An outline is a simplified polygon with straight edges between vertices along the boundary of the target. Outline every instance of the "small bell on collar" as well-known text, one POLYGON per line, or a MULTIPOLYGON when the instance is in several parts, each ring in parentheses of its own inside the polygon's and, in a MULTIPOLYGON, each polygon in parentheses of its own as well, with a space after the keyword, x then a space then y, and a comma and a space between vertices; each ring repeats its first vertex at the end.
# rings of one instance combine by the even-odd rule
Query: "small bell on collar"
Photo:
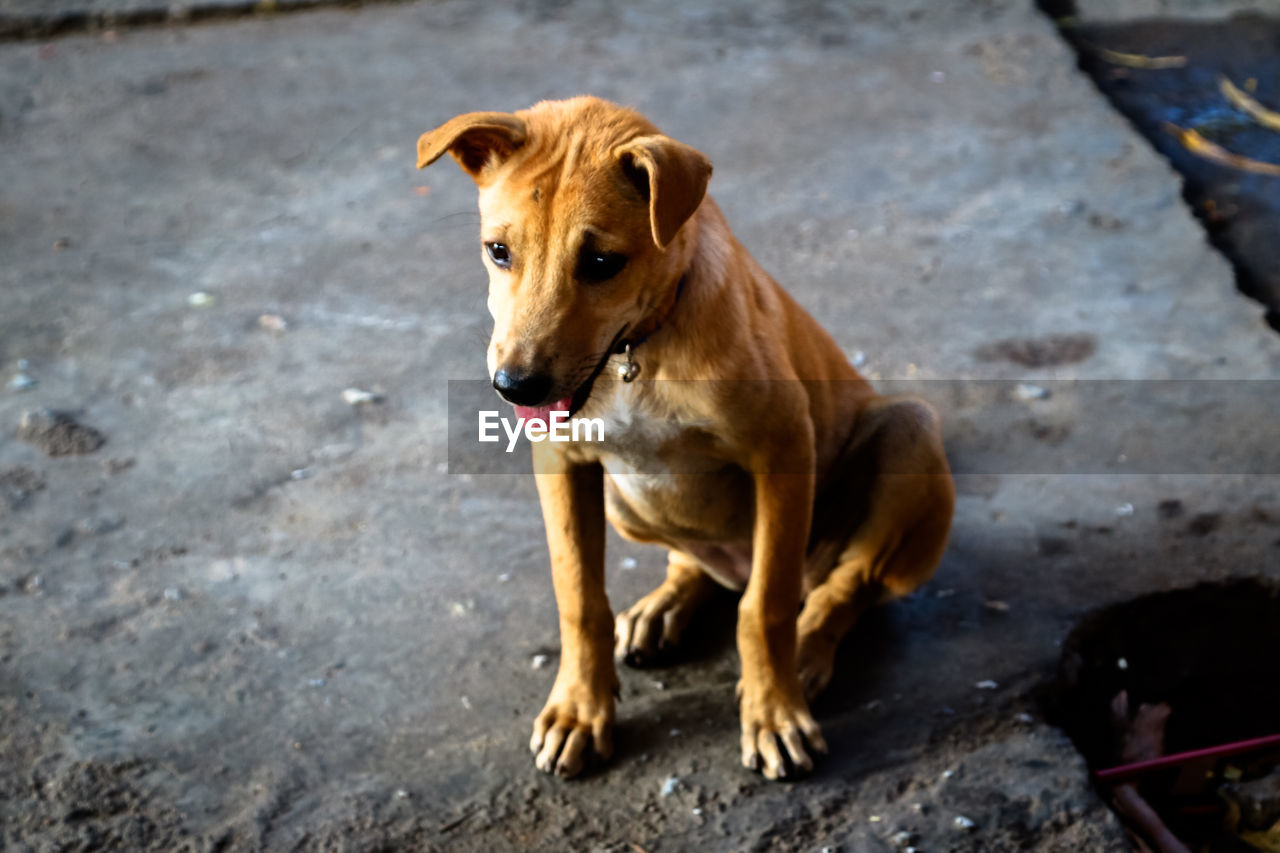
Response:
POLYGON ((626 343, 624 349, 624 354, 626 359, 625 363, 619 366, 617 370, 619 379, 627 383, 632 382, 640 373, 640 366, 633 358, 631 343, 626 343))

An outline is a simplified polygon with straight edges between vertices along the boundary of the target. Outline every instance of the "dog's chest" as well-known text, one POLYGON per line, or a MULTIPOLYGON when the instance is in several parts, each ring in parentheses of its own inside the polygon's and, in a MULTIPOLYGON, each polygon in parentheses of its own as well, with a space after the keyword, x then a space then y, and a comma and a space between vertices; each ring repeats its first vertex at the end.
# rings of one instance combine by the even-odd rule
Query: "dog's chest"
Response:
POLYGON ((612 476, 628 476, 641 481, 655 480, 655 485, 665 483, 664 490, 674 485, 672 476, 705 473, 725 467, 725 451, 708 423, 677 409, 655 395, 624 383, 616 383, 592 408, 591 416, 603 422, 603 438, 594 448, 606 470, 612 476))
POLYGON ((644 541, 659 541, 671 544, 690 542, 722 544, 750 541, 754 507, 754 492, 750 475, 728 460, 726 449, 709 424, 671 411, 670 407, 648 401, 623 385, 590 413, 603 421, 605 439, 594 449, 608 476, 606 498, 610 519, 623 535, 644 541))

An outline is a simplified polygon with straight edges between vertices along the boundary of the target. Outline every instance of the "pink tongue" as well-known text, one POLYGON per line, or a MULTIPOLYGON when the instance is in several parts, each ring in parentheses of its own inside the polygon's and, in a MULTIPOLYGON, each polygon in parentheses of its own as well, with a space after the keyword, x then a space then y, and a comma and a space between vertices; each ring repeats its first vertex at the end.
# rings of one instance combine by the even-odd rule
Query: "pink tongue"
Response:
POLYGON ((536 419, 550 425, 550 412, 568 412, 571 405, 571 398, 564 398, 544 407, 537 408, 515 405, 514 409, 517 416, 526 420, 536 419))

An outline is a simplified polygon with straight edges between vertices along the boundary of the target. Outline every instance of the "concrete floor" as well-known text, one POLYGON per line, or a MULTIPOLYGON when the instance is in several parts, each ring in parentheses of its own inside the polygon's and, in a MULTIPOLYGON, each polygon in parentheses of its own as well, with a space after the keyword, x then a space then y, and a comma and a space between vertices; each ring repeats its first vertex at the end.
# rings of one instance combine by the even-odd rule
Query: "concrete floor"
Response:
MULTIPOLYGON (((528 2, 512 8, 446 1, 0 45, 0 451, 0 846, 10 849, 283 850, 343 849, 878 850, 906 831, 921 850, 1123 850, 1120 829, 1087 786, 1084 765, 1030 696, 1054 668, 1061 639, 1081 612, 1143 592, 1242 574, 1280 575, 1280 461, 1275 424, 1280 345, 1181 201, 1179 178, 1095 91, 1048 20, 1024 2, 849 4, 528 2), (550 685, 559 641, 538 511, 530 478, 449 472, 446 380, 483 378, 486 322, 473 184, 450 164, 414 171, 416 136, 460 111, 513 108, 585 91, 634 105, 716 164, 711 190, 743 243, 883 383, 913 382, 940 405, 961 493, 951 545, 935 580, 917 595, 876 612, 847 641, 839 683, 815 706, 833 753, 807 782, 774 785, 738 767, 731 598, 720 602, 689 664, 658 671, 624 671, 617 754, 608 768, 572 784, 539 775, 526 751, 529 726, 550 685), (24 411, 70 409, 108 440, 90 455, 49 458, 14 433, 24 411), (1049 351, 1051 335, 1087 342, 1033 367, 1018 353, 1049 351), (350 386, 382 393, 383 403, 353 407, 341 395, 350 386), (1189 517, 1162 519, 1158 503, 1177 499, 1189 517), (1016 393, 1019 382, 1049 389, 1047 400, 1016 393), (260 326, 263 313, 285 319, 283 332, 260 326)), ((610 540, 610 598, 622 608, 660 580, 661 553, 610 540)))

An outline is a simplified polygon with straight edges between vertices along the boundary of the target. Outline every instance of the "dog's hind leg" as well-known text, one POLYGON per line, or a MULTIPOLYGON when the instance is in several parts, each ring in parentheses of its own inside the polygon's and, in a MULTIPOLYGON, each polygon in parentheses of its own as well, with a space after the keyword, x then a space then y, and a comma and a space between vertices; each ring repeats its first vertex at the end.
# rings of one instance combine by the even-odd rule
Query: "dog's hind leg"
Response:
POLYGON ((660 586, 615 618, 615 657, 633 666, 642 666, 653 663, 678 643, 681 635, 696 611, 712 594, 716 586, 691 556, 673 548, 669 553, 666 579, 660 586))
POLYGON ((928 406, 916 400, 885 398, 870 405, 842 467, 849 475, 834 482, 824 498, 849 509, 847 536, 829 573, 815 584, 805 600, 797 625, 797 669, 806 698, 812 700, 829 684, 833 671, 836 651, 841 640, 868 608, 883 600, 906 595, 931 577, 945 549, 954 503, 954 490, 942 449, 937 417, 928 406), (840 495, 842 486, 859 493, 840 495))

